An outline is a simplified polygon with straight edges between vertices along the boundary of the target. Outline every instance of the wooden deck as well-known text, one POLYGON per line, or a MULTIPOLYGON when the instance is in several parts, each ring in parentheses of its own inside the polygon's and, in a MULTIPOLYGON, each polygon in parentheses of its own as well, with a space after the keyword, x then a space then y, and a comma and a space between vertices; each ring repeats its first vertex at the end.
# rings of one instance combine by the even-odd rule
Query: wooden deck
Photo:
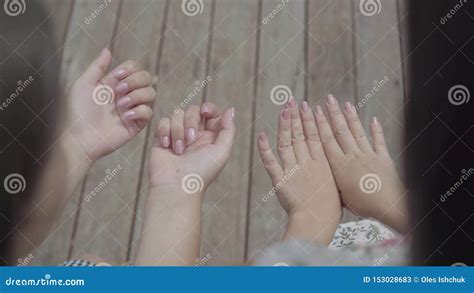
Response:
MULTIPOLYGON (((232 105, 236 107, 237 138, 230 161, 206 196, 203 207, 202 255, 212 255, 208 264, 235 264, 258 255, 264 247, 280 239, 285 228, 285 214, 274 197, 265 203, 261 197, 272 188, 269 179, 261 165, 255 143, 256 133, 266 130, 274 143, 277 118, 280 108, 269 99, 272 89, 279 85, 287 85, 298 100, 307 99, 311 106, 321 102, 329 92, 360 105, 359 110, 366 126, 371 116, 377 116, 386 130, 390 150, 398 163, 403 155, 402 136, 404 129, 404 106, 407 100, 404 83, 407 53, 405 49, 407 13, 405 0, 383 0, 379 14, 367 16, 362 13, 359 0, 297 0, 288 2, 268 0, 203 0, 202 12, 194 16, 185 15, 180 0, 113 0, 109 3, 102 0, 42 0, 50 9, 52 19, 56 24, 54 33, 62 45, 62 78, 66 86, 70 85, 100 51, 107 46, 113 50, 115 65, 127 59, 137 59, 154 74, 159 99, 155 104, 153 127, 161 116, 171 114, 175 106, 191 93, 198 83, 209 77, 212 81, 193 99, 191 105, 210 100, 222 107, 232 105), (374 82, 388 80, 370 99, 364 97, 373 92, 374 82), (96 9, 100 12, 92 19, 86 20, 96 9)), ((71 200, 53 233, 35 254, 35 264, 53 264, 84 254, 93 254, 120 264, 132 259, 142 223, 144 202, 147 192, 146 162, 152 134, 148 128, 133 141, 115 153, 97 162, 71 200), (83 199, 112 170, 120 165, 124 168, 93 200, 87 201, 83 199)))

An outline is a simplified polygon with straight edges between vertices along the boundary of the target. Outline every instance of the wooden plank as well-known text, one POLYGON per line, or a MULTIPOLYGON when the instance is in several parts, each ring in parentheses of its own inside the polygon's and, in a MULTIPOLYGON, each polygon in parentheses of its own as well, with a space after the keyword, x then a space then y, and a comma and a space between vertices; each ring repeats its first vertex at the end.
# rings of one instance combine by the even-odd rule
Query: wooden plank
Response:
POLYGON ((401 156, 397 157, 403 148, 404 140, 404 97, 403 78, 401 62, 401 55, 397 4, 397 0, 382 1, 380 9, 373 11, 354 5, 355 29, 356 36, 355 40, 358 87, 358 94, 362 107, 358 107, 363 125, 367 128, 373 116, 377 116, 384 128, 387 144, 390 154, 400 160, 401 156), (366 96, 370 94, 374 94, 370 99, 366 96), (382 86, 381 83, 383 79, 387 80, 382 86))
MULTIPOLYGON (((309 13, 308 17, 307 52, 308 72, 307 87, 309 104, 313 106, 317 104, 323 105, 328 94, 333 94, 342 102, 349 101, 353 103, 358 102, 357 95, 354 58, 354 53, 353 14, 351 1, 347 0, 340 1, 324 0, 309 0, 308 9, 309 13)), ((353 221, 359 218, 344 208, 342 222, 353 221)))
MULTIPOLYGON (((398 0, 398 13, 399 31, 401 47, 401 62, 400 67, 403 72, 403 81, 405 98, 405 102, 409 102, 409 93, 411 77, 410 74, 410 68, 411 64, 410 59, 411 54, 409 46, 409 15, 408 0, 398 0)), ((397 73, 400 69, 400 68, 396 68, 397 73)), ((406 114, 407 107, 405 107, 405 112, 406 114)))
MULTIPOLYGON (((130 236, 132 232, 138 186, 141 173, 141 167, 146 134, 146 129, 133 140, 112 154, 99 160, 91 170, 86 182, 80 214, 77 225, 78 229, 74 239, 72 257, 85 254, 93 254, 119 265, 126 261, 128 256, 130 236), (93 189, 102 185, 106 174, 116 174, 99 193, 89 200, 85 200, 93 189)), ((114 66, 128 60, 136 60, 153 74, 156 67, 163 23, 165 12, 166 1, 142 0, 124 1, 121 8, 113 48, 114 66)))
MULTIPOLYGON (((305 1, 296 1, 284 2, 269 0, 263 0, 262 5, 262 19, 259 37, 259 62, 257 74, 256 116, 254 136, 263 131, 266 132, 272 145, 276 151, 277 124, 278 118, 284 103, 290 96, 290 92, 283 87, 288 87, 297 100, 303 100, 305 92, 305 80, 306 76, 305 67, 305 1), (284 94, 284 99, 277 99, 276 94, 271 95, 273 89, 275 94, 278 89, 284 94), (269 19, 274 10, 280 12, 269 19)), ((259 152, 255 142, 253 146, 253 160, 251 168, 251 183, 247 257, 251 259, 257 256, 261 249, 274 242, 281 240, 287 221, 286 213, 282 208, 276 196, 267 196, 272 188, 272 184, 261 162, 259 152)))
POLYGON ((206 99, 217 104, 221 108, 235 106, 235 120, 237 131, 232 153, 226 167, 211 187, 206 195, 203 206, 202 244, 201 255, 211 254, 211 258, 208 264, 228 264, 243 263, 245 256, 246 228, 249 182, 249 175, 253 136, 253 104, 255 92, 254 86, 258 29, 256 24, 260 21, 258 17, 259 5, 257 1, 246 0, 240 1, 220 0, 215 2, 215 14, 210 57, 210 74, 214 79, 208 87, 206 99))
MULTIPOLYGON (((84 23, 87 17, 105 2, 98 0, 94 1, 84 0, 77 0, 74 5, 73 12, 70 22, 65 42, 61 67, 61 73, 63 85, 67 87, 81 74, 86 67, 98 54, 103 48, 109 45, 114 30, 116 18, 112 14, 117 14, 119 1, 113 1, 107 5, 106 9, 102 10, 101 14, 88 24, 84 23)), ((73 233, 78 205, 80 201, 81 187, 79 187, 77 191, 72 197, 65 209, 61 218, 59 219, 57 227, 53 228, 52 232, 40 249, 40 253, 35 259, 34 264, 53 265, 63 261, 68 257, 71 244, 71 238, 73 233)))
POLYGON ((69 18, 72 11, 73 5, 73 0, 43 0, 42 3, 46 9, 47 13, 50 14, 51 26, 53 30, 53 34, 55 39, 58 44, 58 48, 62 46, 68 26, 69 18))
POLYGON ((135 255, 138 244, 138 240, 142 229, 146 199, 148 191, 148 181, 147 164, 149 151, 156 127, 160 118, 172 115, 176 107, 183 103, 185 104, 184 110, 190 105, 202 103, 203 90, 196 90, 199 84, 206 79, 207 57, 212 6, 210 0, 205 0, 203 4, 203 9, 201 14, 190 16, 183 13, 180 1, 170 1, 165 33, 162 40, 163 46, 157 70, 157 90, 159 98, 154 109, 155 115, 151 124, 146 148, 144 164, 142 168, 142 172, 134 231, 131 243, 131 259, 135 255))

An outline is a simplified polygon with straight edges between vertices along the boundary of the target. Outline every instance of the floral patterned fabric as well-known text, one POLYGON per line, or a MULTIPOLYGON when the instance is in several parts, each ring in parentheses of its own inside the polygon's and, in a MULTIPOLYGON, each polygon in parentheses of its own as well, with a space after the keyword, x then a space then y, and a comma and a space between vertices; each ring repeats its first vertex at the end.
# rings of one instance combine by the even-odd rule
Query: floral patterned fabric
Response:
POLYGON ((332 248, 338 248, 349 247, 355 245, 364 245, 371 244, 386 240, 392 239, 396 237, 394 233, 379 222, 371 220, 363 220, 356 222, 349 222, 340 224, 337 229, 334 237, 329 247, 332 248))

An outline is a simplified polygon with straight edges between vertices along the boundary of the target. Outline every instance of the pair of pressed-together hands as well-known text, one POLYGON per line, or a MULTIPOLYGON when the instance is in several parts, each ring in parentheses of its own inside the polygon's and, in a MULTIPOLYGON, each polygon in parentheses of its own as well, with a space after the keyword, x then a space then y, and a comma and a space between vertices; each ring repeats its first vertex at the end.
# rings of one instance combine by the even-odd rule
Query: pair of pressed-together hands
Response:
MULTIPOLYGON (((401 232, 406 232, 407 226, 404 188, 397 175, 392 161, 387 151, 381 126, 374 117, 370 127, 374 144, 370 144, 353 105, 346 103, 343 111, 334 97, 330 94, 325 104, 327 116, 319 105, 312 111, 306 101, 299 106, 292 97, 279 116, 277 148, 281 163, 276 159, 266 135, 262 132, 258 137, 258 145, 263 163, 277 191, 277 197, 288 214, 287 238, 293 237, 321 244, 329 244, 340 221, 343 206, 363 217, 374 217, 401 232), (365 175, 376 176, 378 186, 368 194, 361 184, 361 180, 365 175)), ((148 164, 149 178, 149 194, 142 237, 137 256, 137 264, 191 264, 199 256, 200 204, 205 191, 223 168, 230 155, 235 133, 234 108, 229 108, 219 115, 217 106, 208 102, 199 106, 191 106, 186 110, 174 114, 169 118, 162 118, 157 125, 148 164), (183 191, 181 179, 188 174, 198 174, 202 179, 202 190, 191 196, 183 191)), ((66 127, 61 143, 70 155, 68 160, 72 170, 86 170, 98 159, 114 151, 134 138, 152 119, 152 104, 157 94, 151 85, 152 77, 148 72, 142 70, 136 62, 126 61, 108 73, 112 58, 110 51, 106 48, 74 84, 68 98, 68 111, 66 127), (98 106, 91 98, 96 87, 105 85, 113 89, 115 96, 113 103, 98 106)))

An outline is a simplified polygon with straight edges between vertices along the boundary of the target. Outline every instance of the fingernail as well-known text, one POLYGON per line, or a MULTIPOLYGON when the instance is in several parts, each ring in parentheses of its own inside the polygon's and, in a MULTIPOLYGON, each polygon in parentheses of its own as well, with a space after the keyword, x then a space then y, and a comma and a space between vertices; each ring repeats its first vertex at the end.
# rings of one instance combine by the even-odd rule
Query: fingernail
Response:
POLYGON ((113 71, 113 76, 118 79, 120 79, 124 77, 125 77, 126 73, 126 70, 121 68, 119 68, 113 71))
POLYGON ((195 140, 195 129, 193 128, 188 128, 187 131, 187 140, 190 142, 194 142, 195 140))
POLYGON ((294 108, 296 104, 295 99, 292 95, 289 99, 288 104, 291 108, 294 108))
POLYGON ((335 104, 336 102, 336 101, 333 95, 331 94, 329 94, 327 98, 329 104, 335 104))
POLYGON ((124 115, 126 118, 130 118, 134 116, 135 115, 135 111, 128 111, 124 113, 124 115))
POLYGON ((204 113, 208 113, 209 112, 209 108, 207 106, 203 105, 201 109, 201 111, 204 115, 204 113))
POLYGON ((324 114, 321 107, 318 105, 317 104, 316 109, 317 114, 321 115, 325 115, 324 114))
POLYGON ((106 47, 101 51, 101 55, 109 51, 108 47, 106 47))
POLYGON ((123 107, 124 107, 130 104, 131 98, 127 96, 122 98, 117 102, 118 106, 123 107))
POLYGON ((350 102, 345 102, 345 111, 348 113, 353 113, 352 108, 352 106, 350 102))
POLYGON ((307 102, 305 101, 302 102, 302 107, 301 105, 303 112, 307 112, 309 111, 309 107, 307 102))
POLYGON ((282 115, 283 119, 288 120, 290 117, 289 111, 286 109, 285 108, 282 112, 282 115))
POLYGON ((121 82, 116 86, 115 91, 118 93, 122 93, 127 92, 128 88, 128 83, 124 82, 121 82))
POLYGON ((372 122, 372 123, 374 126, 378 126, 378 121, 377 117, 373 117, 372 122))
POLYGON ((168 136, 163 136, 165 137, 162 137, 161 141, 162 147, 167 148, 169 148, 170 144, 170 141, 168 136))
POLYGON ((231 116, 233 120, 235 116, 235 109, 233 106, 231 110, 231 116))
POLYGON ((265 140, 265 132, 264 134, 263 132, 258 135, 260 141, 264 142, 265 140))
POLYGON ((174 146, 176 154, 182 154, 184 150, 184 148, 183 141, 181 140, 176 140, 174 146))

